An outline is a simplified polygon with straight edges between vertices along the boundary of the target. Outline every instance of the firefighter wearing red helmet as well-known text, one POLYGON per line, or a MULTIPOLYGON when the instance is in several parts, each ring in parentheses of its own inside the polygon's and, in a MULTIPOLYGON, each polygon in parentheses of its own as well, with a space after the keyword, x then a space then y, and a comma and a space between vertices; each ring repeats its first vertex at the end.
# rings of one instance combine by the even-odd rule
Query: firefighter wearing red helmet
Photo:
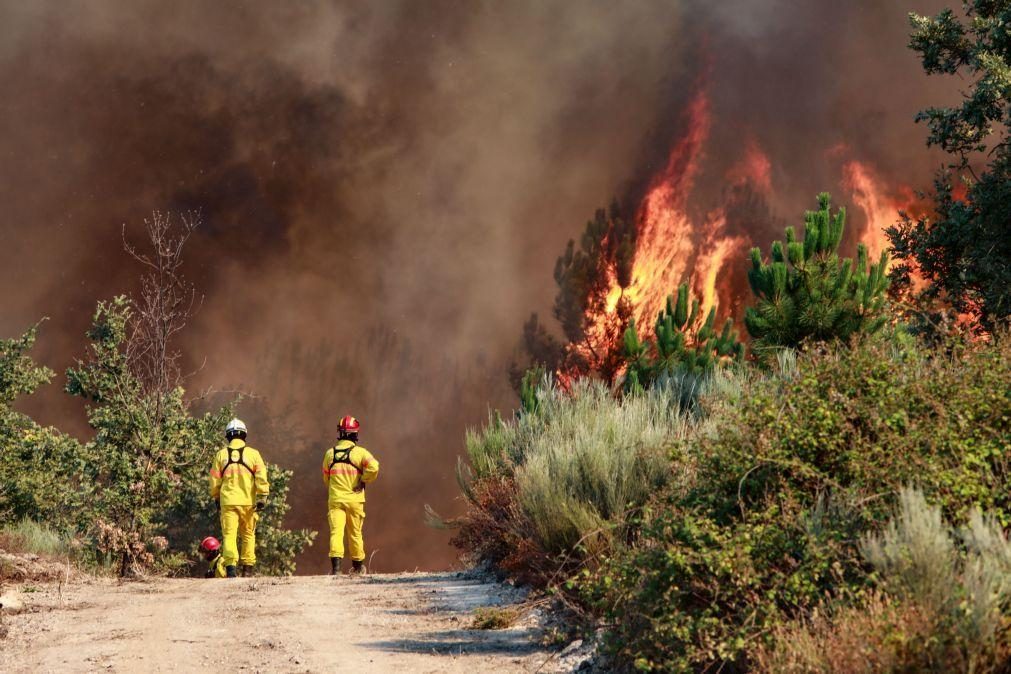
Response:
POLYGON ((205 578, 225 578, 227 574, 226 567, 218 539, 212 536, 205 537, 200 545, 200 551, 209 566, 205 573, 205 578))
POLYGON ((364 573, 365 550, 362 529, 365 516, 365 485, 375 480, 379 471, 379 463, 369 451, 358 444, 360 424, 353 416, 344 416, 338 424, 338 443, 326 451, 322 461, 323 480, 328 490, 328 522, 330 529, 329 555, 331 562, 331 575, 339 575, 345 551, 344 540, 346 531, 353 573, 364 573))

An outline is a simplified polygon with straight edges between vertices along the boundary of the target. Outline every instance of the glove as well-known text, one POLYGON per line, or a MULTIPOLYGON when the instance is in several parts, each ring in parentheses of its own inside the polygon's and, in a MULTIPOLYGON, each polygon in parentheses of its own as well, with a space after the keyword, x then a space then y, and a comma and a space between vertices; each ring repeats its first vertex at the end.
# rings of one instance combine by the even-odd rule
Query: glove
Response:
POLYGON ((262 501, 257 501, 255 507, 256 512, 260 512, 264 509, 266 505, 265 501, 260 500, 262 501))
POLYGON ((221 509, 220 500, 215 500, 215 507, 217 512, 220 513, 221 509))

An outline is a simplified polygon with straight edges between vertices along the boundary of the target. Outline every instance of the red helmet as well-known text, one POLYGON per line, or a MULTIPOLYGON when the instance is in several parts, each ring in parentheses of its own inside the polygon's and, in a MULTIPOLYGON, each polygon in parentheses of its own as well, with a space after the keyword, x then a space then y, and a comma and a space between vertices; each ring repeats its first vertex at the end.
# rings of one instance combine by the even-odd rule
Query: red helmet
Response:
POLYGON ((220 542, 216 538, 212 536, 208 536, 201 542, 200 547, 205 553, 210 552, 214 552, 220 549, 220 542))
POLYGON ((339 431, 343 434, 358 433, 360 429, 360 422, 354 417, 349 415, 342 418, 339 423, 339 431))

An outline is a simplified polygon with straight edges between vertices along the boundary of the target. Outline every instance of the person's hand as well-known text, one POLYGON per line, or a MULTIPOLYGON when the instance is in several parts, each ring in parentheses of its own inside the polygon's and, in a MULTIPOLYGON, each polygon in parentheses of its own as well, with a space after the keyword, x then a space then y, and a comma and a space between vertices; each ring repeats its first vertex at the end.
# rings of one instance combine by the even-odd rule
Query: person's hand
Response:
POLYGON ((261 512, 266 506, 266 505, 265 501, 261 500, 262 501, 257 501, 255 506, 256 512, 261 512))
POLYGON ((220 500, 215 500, 215 507, 217 512, 220 513, 221 509, 220 500))

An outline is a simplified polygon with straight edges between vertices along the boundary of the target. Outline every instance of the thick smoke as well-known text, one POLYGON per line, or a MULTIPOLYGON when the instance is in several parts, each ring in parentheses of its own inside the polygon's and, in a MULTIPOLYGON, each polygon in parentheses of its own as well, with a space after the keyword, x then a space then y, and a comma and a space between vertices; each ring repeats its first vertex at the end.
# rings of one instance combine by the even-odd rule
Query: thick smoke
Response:
MULTIPOLYGON (((424 502, 449 515, 460 509, 453 472, 466 425, 481 423, 488 406, 512 407, 505 371, 527 311, 551 306, 553 261, 594 210, 614 197, 628 200, 665 161, 683 106, 701 86, 711 97, 714 120, 706 167, 698 182, 701 210, 725 198, 724 175, 751 139, 773 159, 774 196, 730 223, 761 239, 773 236, 772 216, 749 220, 749 212, 797 216, 817 191, 838 185, 840 168, 825 157, 829 147, 873 163, 883 175, 921 186, 930 172, 912 113, 943 95, 930 89, 905 45, 905 9, 892 3, 689 2, 310 3, 18 2, 0 2, 0 161, 2 333, 11 336, 46 315, 39 357, 58 370, 83 351, 83 334, 96 300, 132 289, 138 273, 121 252, 121 225, 135 226, 153 209, 202 212, 204 225, 191 244, 187 272, 206 297, 182 344, 196 372, 191 387, 250 391, 259 396, 246 404, 254 443, 271 460, 296 468, 292 524, 326 531, 318 463, 340 415, 353 412, 365 423, 364 441, 383 463, 383 477, 371 492, 367 538, 380 570, 445 567, 455 558, 445 536, 421 525, 424 502)), ((44 422, 80 428, 80 409, 52 387, 32 407, 44 422)), ((303 560, 302 570, 322 569, 326 545, 321 540, 303 560)))

